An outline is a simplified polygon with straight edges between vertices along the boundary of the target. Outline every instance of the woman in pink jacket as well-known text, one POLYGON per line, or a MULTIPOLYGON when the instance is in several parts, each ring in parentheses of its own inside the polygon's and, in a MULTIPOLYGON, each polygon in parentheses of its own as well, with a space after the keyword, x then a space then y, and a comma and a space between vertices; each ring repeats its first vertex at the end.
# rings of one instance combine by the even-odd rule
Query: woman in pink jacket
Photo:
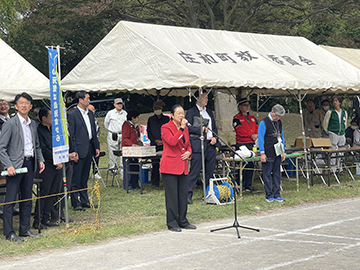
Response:
POLYGON ((196 226, 190 224, 186 218, 187 210, 187 190, 188 160, 191 154, 191 148, 188 130, 186 125, 187 123, 183 108, 179 105, 173 105, 171 112, 172 119, 161 127, 161 134, 163 142, 163 152, 160 164, 160 169, 165 189, 165 197, 167 217, 167 225, 169 230, 176 232, 181 232, 181 228, 188 229, 196 229, 196 226))

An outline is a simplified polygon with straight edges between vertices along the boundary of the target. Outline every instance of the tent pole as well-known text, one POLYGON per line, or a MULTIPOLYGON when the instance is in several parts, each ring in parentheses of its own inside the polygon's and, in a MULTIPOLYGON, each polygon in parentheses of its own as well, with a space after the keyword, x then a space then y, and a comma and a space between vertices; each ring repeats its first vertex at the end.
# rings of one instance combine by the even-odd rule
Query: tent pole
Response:
POLYGON ((257 113, 256 118, 258 121, 259 117, 259 95, 257 92, 257 98, 256 111, 257 113))
MULTIPOLYGON (((203 191, 204 201, 204 205, 206 205, 206 189, 205 184, 206 186, 205 171, 205 163, 204 144, 204 137, 202 125, 203 121, 202 108, 203 100, 207 97, 211 90, 207 93, 207 96, 203 99, 202 97, 203 91, 202 87, 199 87, 199 96, 197 100, 198 102, 199 100, 200 112, 200 122, 201 126, 200 129, 201 149, 202 169, 202 173, 203 191)), ((192 94, 194 96, 189 88, 185 88, 189 91, 190 98, 192 94)))
POLYGON ((308 190, 310 190, 309 176, 307 160, 307 152, 305 136, 305 132, 303 116, 302 108, 301 103, 302 99, 301 98, 301 93, 299 89, 298 92, 298 97, 299 107, 301 122, 302 132, 303 144, 305 159, 305 166, 307 181, 308 190))
POLYGON ((202 98, 203 92, 203 90, 201 86, 199 89, 199 96, 200 114, 200 126, 201 124, 200 130, 201 148, 202 167, 202 173, 203 191, 204 201, 204 205, 206 205, 206 187, 205 168, 205 162, 204 143, 204 133, 202 124, 203 122, 203 116, 202 112, 203 104, 204 99, 202 98))
MULTIPOLYGON (((63 178, 63 184, 65 196, 65 215, 66 229, 70 228, 69 227, 69 223, 68 208, 68 198, 67 185, 66 172, 65 167, 65 163, 62 164, 63 178)), ((58 61, 58 65, 59 83, 60 88, 61 90, 61 86, 60 87, 61 82, 61 70, 60 51, 61 47, 58 45, 57 44, 58 61)), ((61 207, 61 202, 59 205, 60 209, 61 207)))

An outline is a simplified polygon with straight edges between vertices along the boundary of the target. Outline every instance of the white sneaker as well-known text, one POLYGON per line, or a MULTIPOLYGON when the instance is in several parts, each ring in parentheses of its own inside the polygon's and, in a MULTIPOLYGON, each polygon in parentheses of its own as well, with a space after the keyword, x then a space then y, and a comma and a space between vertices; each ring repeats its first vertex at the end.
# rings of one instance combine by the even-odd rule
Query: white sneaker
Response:
POLYGON ((99 173, 96 173, 94 176, 94 177, 96 180, 100 180, 101 179, 101 175, 100 177, 99 173))

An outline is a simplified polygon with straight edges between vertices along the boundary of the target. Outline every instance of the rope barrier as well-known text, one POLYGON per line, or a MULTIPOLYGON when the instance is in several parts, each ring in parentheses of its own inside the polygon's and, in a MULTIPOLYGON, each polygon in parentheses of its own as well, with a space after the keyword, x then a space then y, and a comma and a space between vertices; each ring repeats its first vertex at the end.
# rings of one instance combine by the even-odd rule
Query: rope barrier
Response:
POLYGON ((100 192, 100 186, 97 180, 92 188, 90 187, 71 191, 58 193, 54 194, 36 197, 32 197, 32 198, 14 201, 2 203, 0 203, 0 206, 5 205, 24 202, 28 201, 41 199, 58 196, 72 193, 92 189, 90 196, 90 206, 92 210, 96 210, 95 220, 93 222, 80 225, 80 226, 73 225, 67 226, 64 232, 68 234, 79 234, 98 231, 102 229, 102 225, 100 223, 100 214, 99 212, 101 199, 100 192), (97 209, 96 209, 93 200, 95 195, 98 203, 97 209))
MULTIPOLYGON (((24 202, 32 200, 42 199, 46 198, 51 197, 62 195, 64 195, 67 193, 63 192, 61 193, 59 193, 48 195, 43 196, 39 197, 34 197, 26 199, 14 201, 2 203, 0 203, 0 206, 9 204, 18 203, 24 202)), ((79 190, 70 191, 66 192, 69 194, 74 192, 78 192, 80 191, 92 189, 92 187, 88 187, 88 188, 79 189, 79 190)))
POLYGON ((85 224, 79 225, 81 226, 71 225, 65 229, 65 233, 68 234, 82 234, 86 233, 99 231, 102 229, 102 225, 100 223, 100 217, 99 212, 101 199, 100 198, 100 190, 99 188, 100 186, 98 182, 95 182, 95 184, 91 193, 90 199, 90 203, 91 209, 95 210, 95 207, 93 201, 93 196, 95 193, 98 202, 98 206, 96 209, 96 214, 95 219, 93 222, 85 224))

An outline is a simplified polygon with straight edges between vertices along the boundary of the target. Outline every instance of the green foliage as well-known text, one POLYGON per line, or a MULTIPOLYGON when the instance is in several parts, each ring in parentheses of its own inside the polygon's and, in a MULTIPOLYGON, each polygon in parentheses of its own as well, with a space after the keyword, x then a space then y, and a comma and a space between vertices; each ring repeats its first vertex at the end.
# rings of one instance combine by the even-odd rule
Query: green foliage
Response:
POLYGON ((16 1, 12 0, 0 0, 0 38, 5 37, 8 32, 18 25, 21 20, 22 15, 28 7, 28 0, 20 0, 16 1))
POLYGON ((113 26, 106 20, 97 16, 104 8, 102 5, 97 5, 97 1, 67 1, 50 0, 46 1, 32 1, 31 12, 23 20, 22 27, 10 32, 8 36, 8 41, 11 46, 42 72, 47 75, 48 72, 46 46, 54 46, 59 45, 65 49, 62 52, 61 65, 63 77, 102 39, 113 26))
MULTIPOLYGON (((59 45, 63 47, 62 54, 62 73, 63 77, 109 32, 118 21, 125 20, 178 26, 193 27, 272 34, 291 35, 301 35, 317 43, 358 48, 360 29, 359 22, 359 1, 328 0, 316 1, 294 0, 287 1, 281 0, 236 0, 232 1, 224 0, 183 1, 175 0, 152 0, 142 1, 96 0, 70 1, 50 0, 44 1, 30 0, 30 7, 27 12, 20 12, 24 14, 21 25, 9 29, 7 41, 12 47, 43 73, 47 75, 47 56, 44 46, 59 45)), ((1 0, 9 6, 10 0, 1 0)), ((27 0, 21 0, 13 3, 25 3, 27 0)), ((15 4, 11 7, 19 7, 15 4)))

